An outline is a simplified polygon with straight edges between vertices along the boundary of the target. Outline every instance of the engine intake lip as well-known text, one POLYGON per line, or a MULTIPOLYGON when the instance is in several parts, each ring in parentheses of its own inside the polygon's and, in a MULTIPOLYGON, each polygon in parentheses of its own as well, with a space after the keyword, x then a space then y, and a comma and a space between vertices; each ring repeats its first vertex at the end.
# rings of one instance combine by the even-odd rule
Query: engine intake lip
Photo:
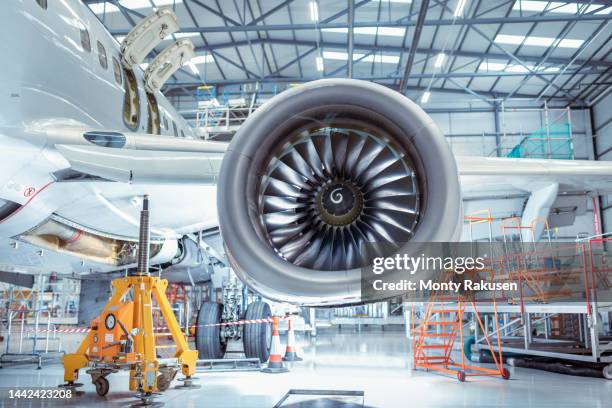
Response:
MULTIPOLYGON (((266 229, 262 227, 259 194, 271 157, 277 157, 298 128, 320 126, 321 119, 340 121, 344 118, 357 119, 372 126, 381 128, 384 132, 378 134, 384 142, 391 146, 398 145, 412 163, 420 194, 420 209, 411 242, 447 242, 456 238, 461 226, 461 197, 455 160, 444 137, 432 120, 420 107, 402 95, 380 85, 362 81, 342 79, 327 79, 308 83, 284 92, 273 98, 247 119, 233 138, 223 160, 217 192, 219 220, 229 262, 235 272, 246 284, 267 298, 295 303, 317 305, 325 304, 329 305, 359 302, 361 298, 361 268, 321 268, 317 265, 301 265, 290 262, 270 243, 266 229), (392 135, 391 140, 385 140, 384 134, 392 135)), ((364 196, 364 209, 368 205, 364 196)))

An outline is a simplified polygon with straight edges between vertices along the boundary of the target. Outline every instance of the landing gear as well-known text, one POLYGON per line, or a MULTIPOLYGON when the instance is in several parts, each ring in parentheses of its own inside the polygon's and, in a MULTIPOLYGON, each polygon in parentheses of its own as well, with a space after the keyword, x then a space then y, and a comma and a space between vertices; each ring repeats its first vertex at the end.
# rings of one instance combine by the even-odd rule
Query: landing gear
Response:
POLYGON ((223 312, 223 305, 215 302, 204 302, 201 307, 197 315, 195 336, 196 342, 196 347, 198 351, 200 359, 222 359, 225 354, 227 346, 227 339, 222 334, 221 326, 215 325, 211 325, 221 323, 223 312))
POLYGON ((612 364, 609 364, 603 368, 602 373, 605 379, 612 380, 612 364))
MULTIPOLYGON (((259 358, 262 363, 268 361, 270 353, 270 349, 272 334, 271 323, 260 323, 256 324, 245 324, 243 331, 243 345, 246 358, 259 358)), ((248 305, 246 312, 245 320, 268 319, 271 315, 270 307, 267 303, 260 301, 255 301, 248 305)))

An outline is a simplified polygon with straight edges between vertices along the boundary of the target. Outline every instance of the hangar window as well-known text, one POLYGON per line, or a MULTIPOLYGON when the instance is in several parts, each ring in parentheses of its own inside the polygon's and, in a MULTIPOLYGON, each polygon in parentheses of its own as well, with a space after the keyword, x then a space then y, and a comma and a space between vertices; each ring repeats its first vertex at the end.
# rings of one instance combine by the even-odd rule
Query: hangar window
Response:
POLYGON ((47 8, 47 0, 36 0, 36 3, 42 8, 46 10, 47 8))
POLYGON ((91 46, 90 37, 87 28, 84 27, 80 29, 80 34, 81 44, 83 48, 83 50, 87 52, 91 52, 91 46))
POLYGON ((148 122, 147 133, 151 134, 155 134, 160 135, 160 117, 159 110, 155 95, 147 92, 148 108, 148 122))
POLYGON ((178 137, 178 132, 177 127, 175 122, 172 122, 173 128, 173 132, 175 137, 178 137))
POLYGON ((124 69, 124 79, 125 77, 124 85, 125 91, 124 102, 123 119, 126 126, 132 130, 137 130, 140 119, 140 101, 137 80, 132 70, 128 69, 124 69))
POLYGON ((106 70, 108 66, 107 56, 105 48, 102 43, 98 41, 97 44, 98 53, 99 57, 99 62, 101 67, 106 70))
POLYGON ((122 84, 122 80, 121 67, 119 61, 114 57, 112 58, 113 64, 113 69, 116 82, 120 85, 122 84))

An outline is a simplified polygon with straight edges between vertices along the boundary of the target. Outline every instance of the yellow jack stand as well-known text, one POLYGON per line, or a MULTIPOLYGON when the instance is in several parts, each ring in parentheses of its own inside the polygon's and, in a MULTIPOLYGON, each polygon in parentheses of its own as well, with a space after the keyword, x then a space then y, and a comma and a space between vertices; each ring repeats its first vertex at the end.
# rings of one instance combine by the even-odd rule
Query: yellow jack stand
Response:
POLYGON ((168 283, 167 280, 148 275, 148 199, 146 195, 141 216, 141 232, 138 258, 139 262, 139 273, 112 281, 113 295, 104 308, 100 316, 92 322, 90 331, 75 353, 65 355, 63 359, 65 387, 73 388, 82 385, 75 383, 80 369, 90 366, 88 371, 99 395, 105 395, 108 390, 108 382, 106 376, 121 369, 130 369, 129 390, 140 392, 139 397, 145 402, 150 402, 152 393, 167 389, 179 368, 185 377, 183 381, 191 383, 196 364, 197 351, 190 349, 165 294, 168 283), (165 365, 161 366, 156 356, 156 340, 153 324, 152 314, 153 298, 160 309, 176 347, 175 355, 177 367, 165 365), (132 301, 124 300, 130 292, 132 301))

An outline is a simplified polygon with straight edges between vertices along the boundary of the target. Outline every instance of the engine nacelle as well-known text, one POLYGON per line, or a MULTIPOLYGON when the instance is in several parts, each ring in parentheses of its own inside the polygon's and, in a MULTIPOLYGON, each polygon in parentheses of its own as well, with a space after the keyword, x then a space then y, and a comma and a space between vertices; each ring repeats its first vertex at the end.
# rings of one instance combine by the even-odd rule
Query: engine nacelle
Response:
POLYGON ((219 220, 229 259, 234 270, 245 283, 267 298, 299 304, 342 304, 360 302, 360 268, 368 266, 376 250, 373 242, 396 244, 399 252, 406 242, 443 242, 457 239, 461 220, 461 199, 456 163, 444 137, 432 120, 420 107, 399 93, 377 84, 357 80, 332 79, 315 81, 284 92, 266 103, 244 123, 234 137, 223 160, 218 187, 218 204, 219 220))

